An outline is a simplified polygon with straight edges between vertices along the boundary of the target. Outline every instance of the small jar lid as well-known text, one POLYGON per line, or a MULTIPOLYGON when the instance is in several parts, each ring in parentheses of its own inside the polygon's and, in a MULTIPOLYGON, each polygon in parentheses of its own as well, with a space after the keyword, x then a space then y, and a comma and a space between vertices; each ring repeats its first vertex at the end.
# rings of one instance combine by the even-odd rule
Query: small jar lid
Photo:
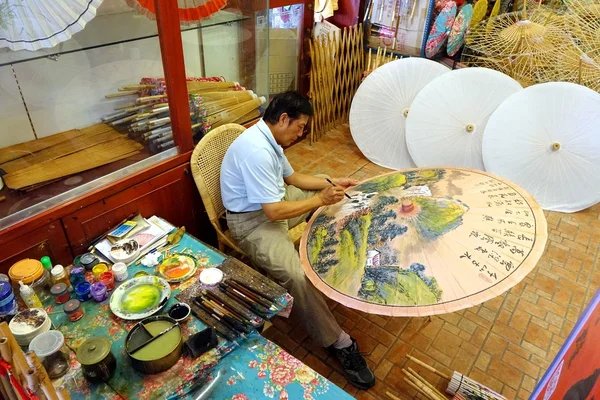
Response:
POLYGON ((45 256, 40 259, 42 266, 46 269, 50 270, 52 268, 52 264, 50 258, 47 256, 45 256))
POLYGON ((75 312, 80 308, 81 304, 79 300, 75 299, 71 299, 71 300, 64 304, 63 309, 66 314, 70 314, 75 312))
POLYGON ((85 270, 84 267, 78 266, 80 267, 75 267, 71 269, 71 275, 82 274, 83 274, 85 270))
POLYGON ((112 271, 104 271, 106 272, 102 272, 98 277, 98 278, 100 281, 114 279, 114 275, 112 271))
POLYGON ((98 263, 98 259, 94 254, 90 253, 86 253, 82 255, 81 256, 79 262, 87 269, 91 268, 94 265, 98 263))
POLYGON ((64 336, 60 331, 56 330, 50 330, 40 334, 33 339, 29 345, 29 351, 35 352, 38 357, 46 357, 55 353, 61 349, 64 343, 64 336))
POLYGON ((58 276, 64 273, 64 268, 62 265, 58 264, 52 268, 51 273, 52 276, 58 276))
POLYGON ((50 291, 53 296, 60 296, 67 292, 68 289, 66 284, 61 282, 57 283, 58 284, 53 285, 50 291))
POLYGON ((76 354, 78 362, 83 365, 94 365, 104 360, 110 352, 112 343, 107 339, 103 337, 93 337, 86 340, 79 348, 76 354))

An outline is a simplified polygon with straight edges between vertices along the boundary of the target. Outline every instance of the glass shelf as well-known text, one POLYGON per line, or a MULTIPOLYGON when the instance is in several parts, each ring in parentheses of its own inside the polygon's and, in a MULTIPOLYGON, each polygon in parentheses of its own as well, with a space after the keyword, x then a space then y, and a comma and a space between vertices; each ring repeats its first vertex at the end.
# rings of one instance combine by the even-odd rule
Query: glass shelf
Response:
MULTIPOLYGON (((144 16, 132 11, 123 13, 98 15, 87 24, 84 30, 76 34, 69 40, 61 43, 55 47, 47 49, 41 49, 35 52, 23 50, 19 51, 13 51, 7 48, 0 49, 0 67, 42 58, 57 58, 61 55, 150 38, 158 36, 156 21, 151 20, 144 16)), ((181 25, 181 32, 202 29, 208 27, 233 23, 246 20, 251 17, 235 12, 223 10, 198 23, 181 25)))

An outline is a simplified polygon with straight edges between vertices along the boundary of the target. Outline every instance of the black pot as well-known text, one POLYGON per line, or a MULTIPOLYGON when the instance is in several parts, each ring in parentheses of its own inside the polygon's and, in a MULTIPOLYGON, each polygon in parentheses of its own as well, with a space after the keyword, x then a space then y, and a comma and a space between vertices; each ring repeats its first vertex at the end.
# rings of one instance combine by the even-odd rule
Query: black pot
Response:
POLYGON ((134 326, 129 332, 125 341, 125 350, 131 361, 133 367, 140 372, 146 374, 156 374, 167 370, 177 363, 182 354, 183 340, 180 324, 171 317, 164 315, 158 315, 146 318, 134 326), (179 331, 179 340, 174 349, 164 356, 151 360, 143 360, 137 359, 132 355, 144 345, 154 340, 154 338, 143 325, 154 321, 166 321, 172 324, 173 328, 179 331))

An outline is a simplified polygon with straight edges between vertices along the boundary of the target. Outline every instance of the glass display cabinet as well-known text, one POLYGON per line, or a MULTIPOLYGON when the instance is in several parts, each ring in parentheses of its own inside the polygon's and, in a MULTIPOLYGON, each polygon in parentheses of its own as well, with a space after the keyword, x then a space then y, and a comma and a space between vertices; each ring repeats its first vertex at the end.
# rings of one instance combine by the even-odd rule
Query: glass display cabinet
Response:
MULTIPOLYGON (((2 39, 2 23, 0 32, 0 54, 0 167, 3 171, 3 187, 0 191, 0 230, 11 227, 39 214, 137 174, 189 152, 204 133, 214 127, 229 122, 246 123, 259 117, 273 87, 281 87, 270 83, 268 1, 229 1, 225 8, 200 21, 173 26, 173 15, 177 2, 163 2, 156 15, 142 15, 129 7, 126 0, 93 1, 100 4, 95 15, 81 30, 53 47, 30 50, 11 50, 2 39), (174 31, 180 36, 181 46, 174 39, 174 31)), ((15 14, 8 10, 0 21, 10 24, 15 14)), ((297 65, 297 54, 290 55, 289 63, 297 65)), ((288 87, 295 87, 287 76, 288 87)))
MULTIPOLYGON (((81 0, 97 6, 96 12, 80 29, 53 46, 11 50, 4 34, 12 18, 23 10, 0 9, 0 166, 3 175, 0 192, 0 272, 4 272, 17 260, 48 255, 56 262, 67 264, 77 255, 85 251, 90 242, 134 211, 146 216, 157 214, 211 244, 214 236, 190 172, 189 159, 195 143, 209 130, 224 123, 234 122, 249 125, 256 121, 268 101, 272 88, 297 88, 299 79, 298 67, 289 66, 292 77, 277 85, 271 84, 269 50, 269 1, 229 0, 223 9, 198 22, 180 23, 177 1, 155 0, 156 13, 139 13, 128 6, 136 0, 81 0)), ((302 31, 296 27, 299 34, 290 57, 298 57, 302 31)))

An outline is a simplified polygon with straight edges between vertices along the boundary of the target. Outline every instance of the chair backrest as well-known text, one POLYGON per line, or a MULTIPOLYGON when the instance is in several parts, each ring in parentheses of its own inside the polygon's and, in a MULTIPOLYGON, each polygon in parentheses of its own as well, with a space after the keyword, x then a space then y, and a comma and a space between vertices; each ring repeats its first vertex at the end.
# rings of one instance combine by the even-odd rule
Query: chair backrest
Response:
POLYGON ((210 131, 204 136, 196 146, 192 154, 190 162, 193 176, 209 218, 215 227, 220 226, 219 220, 225 212, 225 208, 222 201, 220 185, 220 173, 223 160, 227 150, 233 142, 246 128, 237 124, 226 124, 210 131))

